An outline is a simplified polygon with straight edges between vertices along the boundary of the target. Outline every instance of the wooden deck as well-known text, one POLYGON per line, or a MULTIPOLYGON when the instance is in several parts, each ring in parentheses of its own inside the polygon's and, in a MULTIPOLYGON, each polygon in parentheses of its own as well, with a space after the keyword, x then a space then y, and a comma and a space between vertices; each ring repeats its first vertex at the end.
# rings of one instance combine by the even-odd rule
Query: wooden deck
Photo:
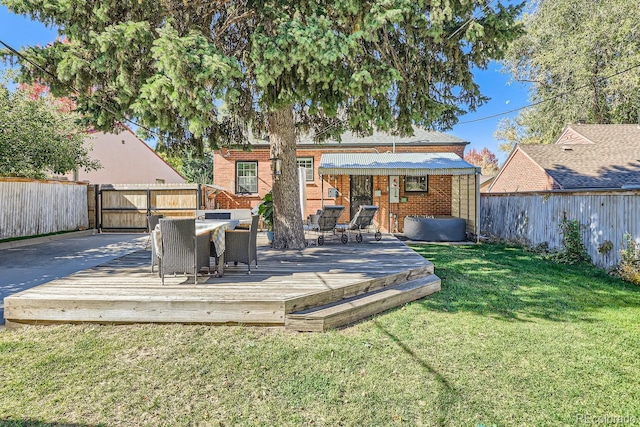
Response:
POLYGON ((99 266, 4 298, 7 326, 17 326, 23 323, 68 323, 88 322, 111 323, 192 323, 284 326, 299 330, 321 330, 346 324, 440 290, 440 281, 433 273, 433 265, 392 236, 386 234, 380 242, 365 238, 363 243, 350 242, 344 246, 337 240, 328 242, 323 246, 312 246, 300 251, 276 251, 267 246, 265 236, 259 235, 258 269, 247 275, 245 265, 228 266, 223 277, 200 277, 197 285, 193 283, 193 276, 167 276, 163 287, 157 274, 150 271, 150 251, 139 251, 99 266))

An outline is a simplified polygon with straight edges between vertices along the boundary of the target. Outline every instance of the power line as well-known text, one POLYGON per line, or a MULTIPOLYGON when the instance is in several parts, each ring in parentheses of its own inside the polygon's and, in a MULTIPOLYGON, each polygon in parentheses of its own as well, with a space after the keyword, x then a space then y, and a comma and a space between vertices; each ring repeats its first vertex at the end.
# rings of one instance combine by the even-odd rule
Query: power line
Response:
MULTIPOLYGON (((0 43, 15 55, 37 68, 55 80, 77 93, 81 92, 70 83, 62 82, 57 76, 25 56, 20 52, 0 39, 0 43)), ((474 12, 468 20, 464 22, 451 34, 447 38, 448 41, 468 25, 477 19, 474 12)), ((120 122, 124 121, 145 130, 151 134, 160 137, 158 133, 143 125, 142 125, 131 119, 124 117, 120 122)), ((96 105, 102 108, 106 111, 117 117, 119 114, 103 104, 94 101, 96 105)), ((330 125, 316 134, 320 135, 328 131, 338 125, 330 125)), ((487 10, 495 0, 490 0, 487 4, 482 7, 481 13, 487 10)), ((483 119, 477 119, 474 121, 485 120, 483 119)), ((529 107, 528 106, 520 108, 520 109, 529 107)), ((510 112, 502 113, 503 114, 507 114, 510 112)), ((518 109, 512 110, 517 111, 518 109)))
MULTIPOLYGON (((475 12, 473 12, 471 18, 464 22, 452 33, 446 38, 449 40, 455 36, 458 33, 466 26, 477 19, 475 16, 475 12)), ((326 126, 326 127, 315 134, 317 135, 321 135, 338 126, 338 124, 333 125, 326 126)), ((488 10, 489 8, 495 0, 491 0, 482 7, 481 13, 488 10)), ((525 108, 527 107, 522 107, 525 108)))
MULTIPOLYGON (((552 97, 523 106, 479 118, 463 121, 456 123, 456 125, 468 124, 486 120, 509 114, 547 102, 557 99, 570 93, 568 90, 552 97)), ((55 80, 73 90, 74 92, 79 93, 79 90, 69 83, 63 82, 55 75, 30 59, 25 56, 14 48, 0 39, 0 43, 15 55, 37 68, 55 80)), ((604 77, 598 79, 598 81, 605 81, 612 78, 640 67, 640 63, 604 77)), ((128 118, 124 117, 120 122, 124 121, 145 130, 151 134, 156 136, 160 136, 157 132, 128 118)), ((463 28, 476 19, 474 15, 466 21, 451 34, 446 39, 450 39, 463 29, 463 28)), ((97 105, 113 115, 118 117, 118 114, 107 106, 94 101, 97 105)), ((330 125, 316 134, 320 135, 337 126, 338 125, 330 125)), ((585 84, 572 90, 580 90, 591 86, 591 84, 585 84)), ((482 11, 487 10, 495 0, 492 0, 483 7, 482 11)))
MULTIPOLYGON (((79 94, 81 92, 76 87, 71 84, 62 81, 54 74, 30 59, 14 48, 0 39, 0 43, 4 46, 13 54, 21 58, 55 80, 68 88, 72 89, 74 92, 79 94)), ((143 125, 141 125, 135 121, 126 117, 124 117, 117 122, 124 125, 123 121, 145 130, 156 137, 160 136, 157 132, 143 125)), ((97 105, 116 117, 120 115, 108 107, 98 102, 94 101, 96 105, 97 105)))
MULTIPOLYGON (((508 114, 528 108, 560 98, 574 91, 581 90, 590 87, 592 83, 588 83, 575 88, 570 91, 565 91, 546 99, 541 100, 527 105, 502 112, 479 118, 460 122, 455 125, 459 125, 472 123, 486 120, 508 114)), ((598 82, 602 82, 640 67, 640 63, 607 76, 596 79, 598 82)))

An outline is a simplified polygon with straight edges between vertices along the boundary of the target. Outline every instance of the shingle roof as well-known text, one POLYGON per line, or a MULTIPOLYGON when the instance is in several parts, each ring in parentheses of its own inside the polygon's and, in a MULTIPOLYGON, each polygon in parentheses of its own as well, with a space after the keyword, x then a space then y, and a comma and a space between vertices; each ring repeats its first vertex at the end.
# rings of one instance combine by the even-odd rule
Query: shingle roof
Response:
POLYGON ((576 143, 575 138, 571 144, 534 145, 519 145, 518 147, 543 168, 564 189, 591 188, 620 188, 624 186, 640 186, 640 127, 636 125, 617 125, 613 124, 605 125, 573 124, 566 128, 583 136, 586 140, 584 144, 576 143))
MULTIPOLYGON (((370 136, 360 137, 351 132, 346 132, 341 136, 342 140, 340 143, 334 140, 328 140, 320 144, 324 146, 339 145, 343 146, 356 145, 360 146, 365 145, 384 145, 386 146, 394 144, 399 145, 467 145, 468 142, 451 135, 435 131, 429 131, 414 126, 414 135, 406 137, 394 136, 384 132, 375 132, 370 136)), ((319 144, 314 143, 310 135, 305 135, 300 138, 298 145, 319 144)))
POLYGON ((406 175, 410 176, 441 175, 467 175, 474 174, 480 170, 453 153, 331 153, 322 155, 318 171, 322 175, 328 174, 345 175, 406 175))
MULTIPOLYGON (((374 132, 371 136, 361 137, 351 132, 345 132, 341 138, 341 142, 332 139, 319 143, 314 142, 311 134, 302 135, 298 141, 298 146, 323 147, 351 147, 356 146, 360 147, 367 146, 390 146, 394 144, 402 146, 413 145, 413 146, 436 145, 468 145, 469 142, 445 133, 425 130, 414 126, 414 135, 404 137, 396 136, 383 132, 374 132)), ((256 139, 252 137, 250 141, 252 145, 269 145, 268 139, 256 139)))

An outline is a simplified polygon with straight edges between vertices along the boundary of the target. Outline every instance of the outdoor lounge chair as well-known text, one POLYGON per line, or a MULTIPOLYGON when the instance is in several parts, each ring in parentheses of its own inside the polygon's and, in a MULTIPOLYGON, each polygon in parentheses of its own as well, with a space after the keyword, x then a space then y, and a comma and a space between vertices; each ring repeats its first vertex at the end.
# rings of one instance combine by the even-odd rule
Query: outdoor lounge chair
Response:
POLYGON ((225 246, 224 259, 225 263, 233 262, 237 264, 239 262, 247 264, 248 268, 248 274, 251 274, 251 262, 255 262, 255 266, 257 269, 257 246, 256 242, 257 238, 258 223, 259 215, 253 215, 249 230, 237 229, 225 231, 225 246))
POLYGON ((165 275, 173 273, 194 274, 194 283, 197 284, 197 275, 202 268, 207 267, 209 275, 210 273, 210 266, 209 268, 210 256, 209 247, 210 235, 206 233, 200 235, 196 235, 195 219, 190 218, 185 219, 160 219, 161 246, 159 256, 159 268, 163 286, 165 275))
MULTIPOLYGON (((336 205, 328 205, 318 212, 317 218, 313 217, 306 231, 318 233, 317 242, 319 246, 323 245, 325 241, 325 233, 330 232, 332 236, 336 234, 336 226, 338 218, 340 217, 344 209, 344 206, 336 205), (316 218, 318 222, 315 222, 316 218)), ((341 243, 346 244, 348 240, 348 236, 343 232, 340 237, 341 243)))
POLYGON ((151 249, 151 271, 154 272, 154 267, 159 264, 159 260, 155 250, 155 246, 151 240, 153 235, 151 234, 156 227, 159 223, 159 219, 163 217, 163 215, 148 215, 147 218, 149 235, 148 246, 150 243, 151 249))
MULTIPOLYGON (((374 216, 378 210, 378 207, 373 205, 360 205, 358 210, 352 219, 349 224, 338 224, 335 230, 343 232, 341 233, 347 232, 351 241, 351 232, 357 232, 355 239, 359 244, 363 240, 362 233, 363 230, 367 230, 371 227, 374 226, 373 221, 374 216)), ((378 229, 375 227, 374 237, 376 241, 381 241, 382 236, 378 229)))

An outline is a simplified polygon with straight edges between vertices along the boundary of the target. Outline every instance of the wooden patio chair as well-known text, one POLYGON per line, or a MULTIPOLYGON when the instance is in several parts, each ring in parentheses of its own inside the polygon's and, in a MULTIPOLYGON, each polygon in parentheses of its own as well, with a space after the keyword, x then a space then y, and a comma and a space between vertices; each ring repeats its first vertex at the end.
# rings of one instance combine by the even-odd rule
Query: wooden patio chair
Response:
POLYGON ((200 235, 196 235, 195 219, 190 218, 184 219, 160 219, 161 244, 161 254, 159 254, 159 268, 163 286, 164 284, 164 276, 171 273, 194 274, 194 284, 197 284, 197 278, 199 271, 206 266, 210 276, 210 256, 209 247, 210 235, 206 233, 200 235))
POLYGON ((225 263, 233 262, 237 265, 238 261, 248 265, 248 274, 251 274, 251 262, 255 262, 255 266, 257 269, 257 246, 256 242, 257 238, 258 223, 259 215, 253 215, 249 230, 236 229, 225 231, 225 246, 224 259, 225 263))

